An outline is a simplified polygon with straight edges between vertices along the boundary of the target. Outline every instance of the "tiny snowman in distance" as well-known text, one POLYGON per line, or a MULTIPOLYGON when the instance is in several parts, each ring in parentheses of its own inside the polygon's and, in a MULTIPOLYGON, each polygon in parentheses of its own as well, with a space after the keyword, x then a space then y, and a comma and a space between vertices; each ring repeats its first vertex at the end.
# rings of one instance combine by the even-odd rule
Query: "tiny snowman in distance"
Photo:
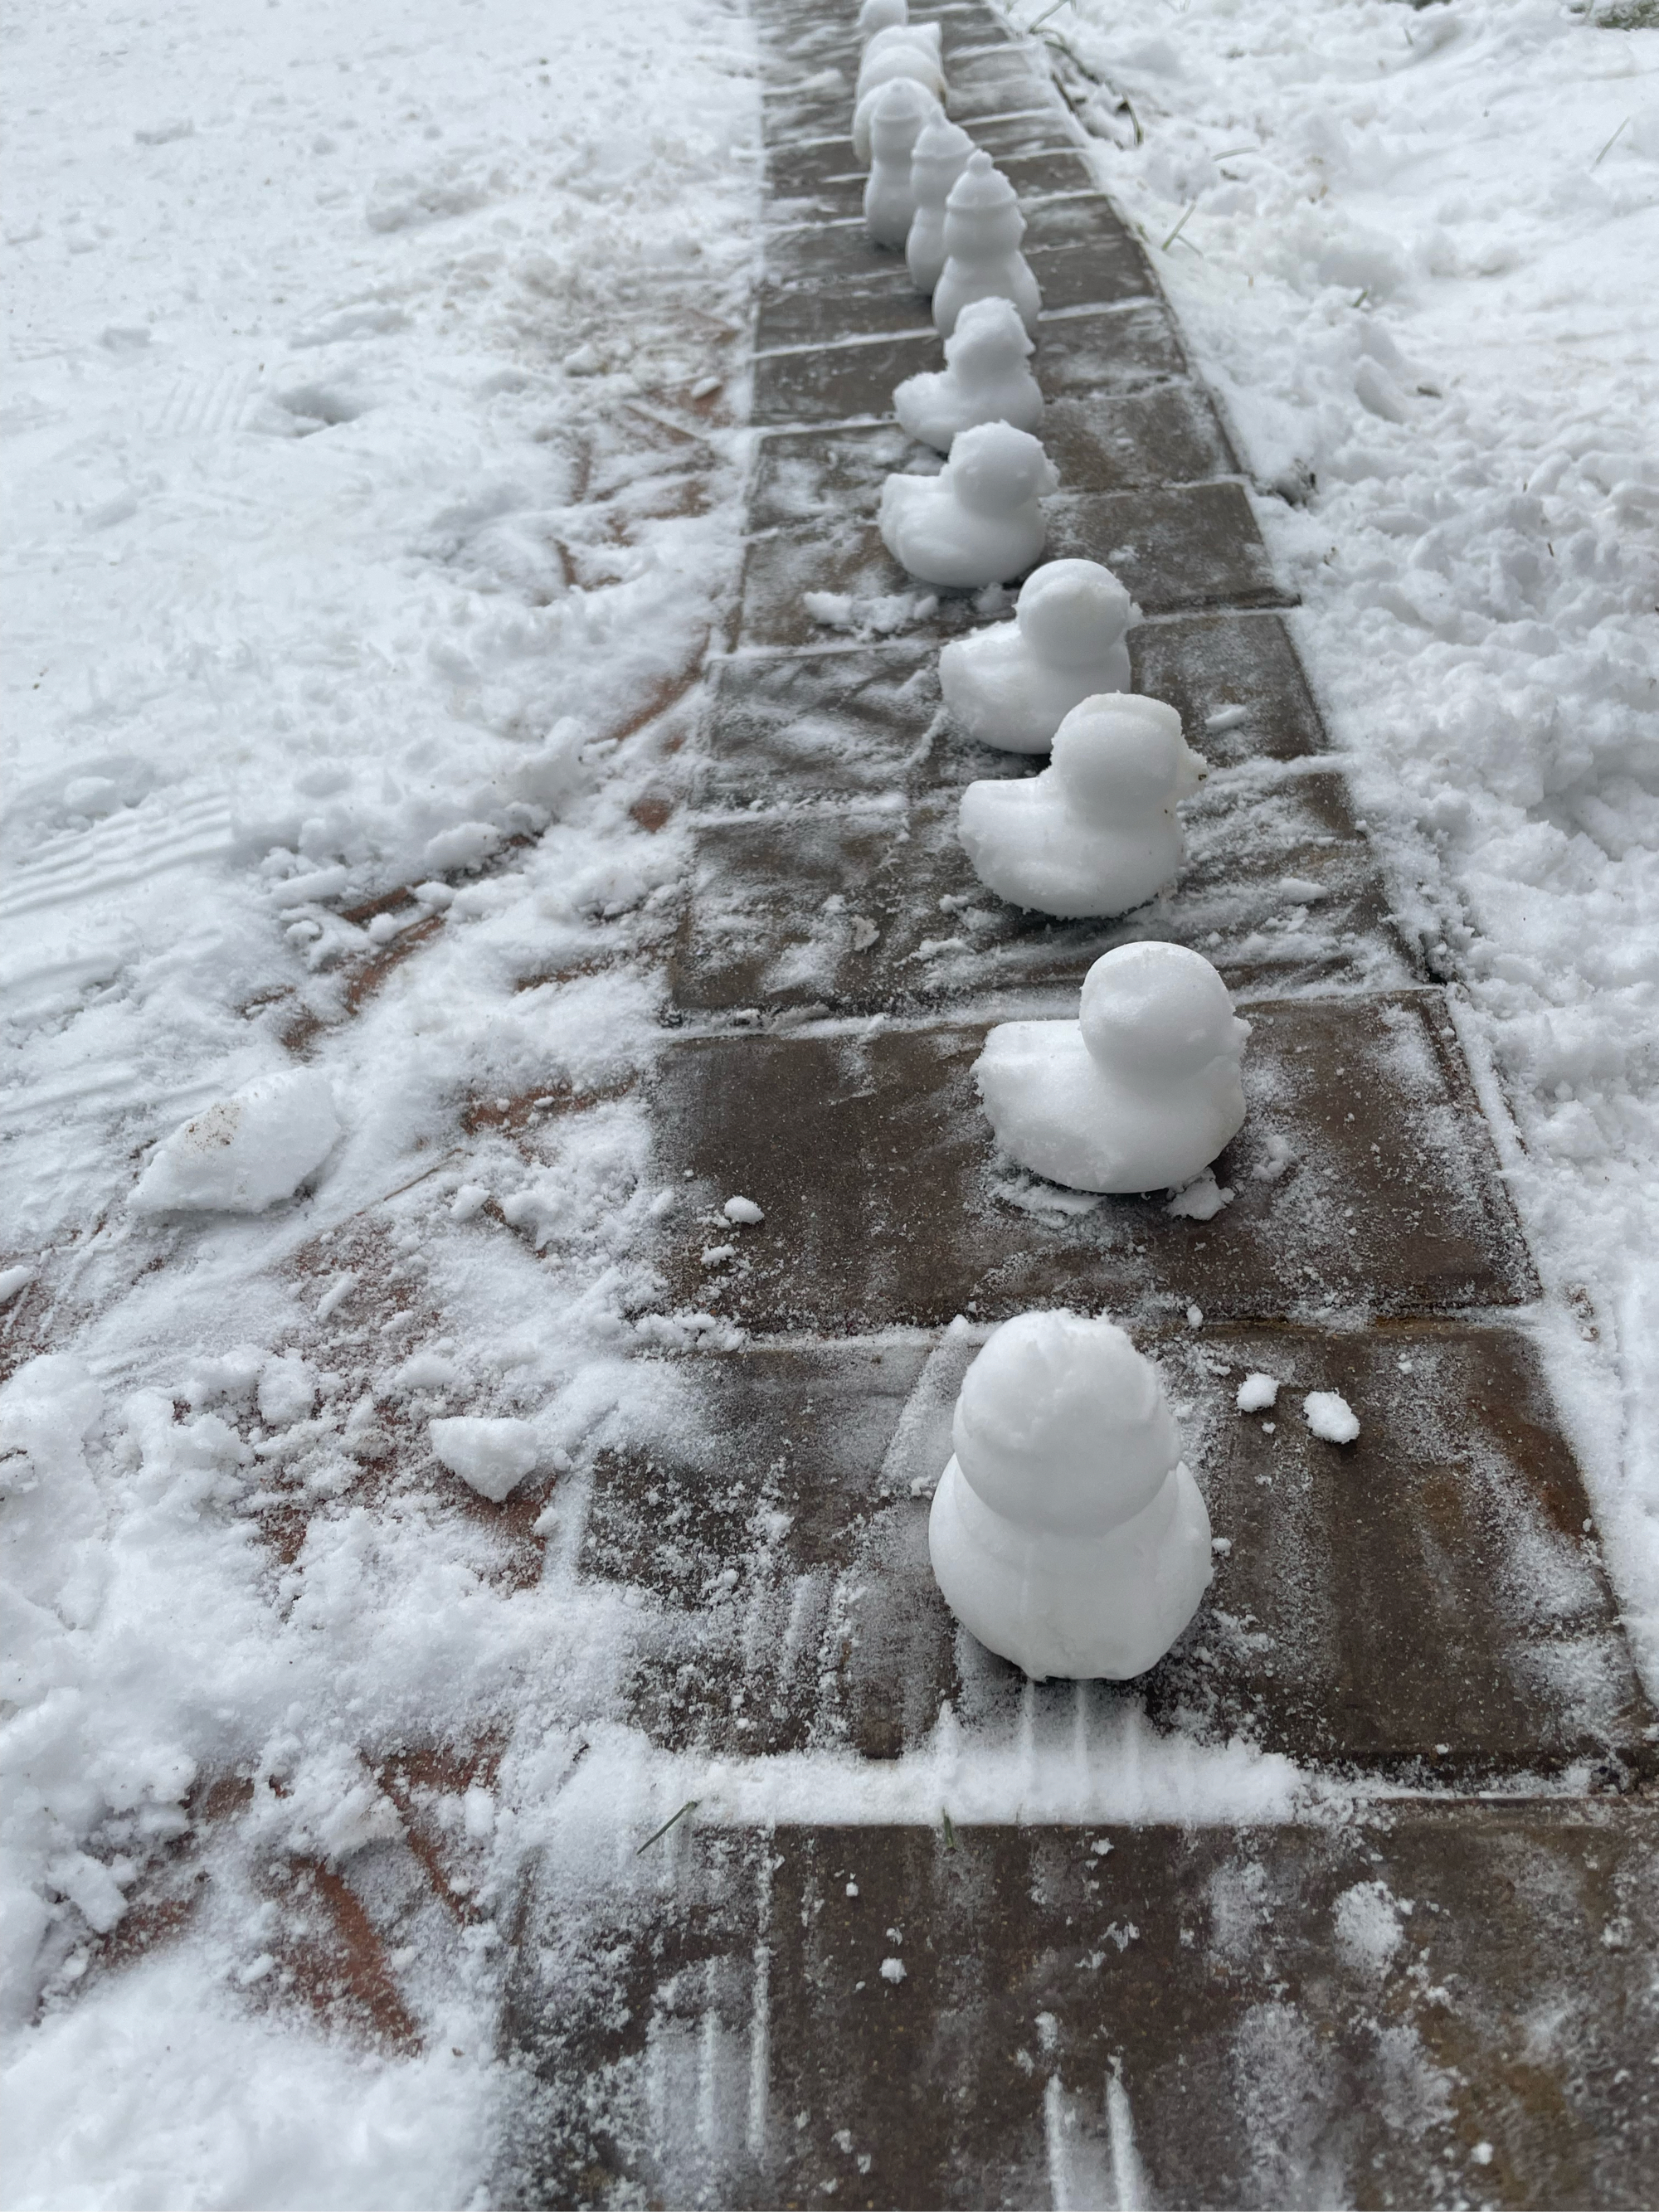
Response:
POLYGON ((1203 1499, 1181 1457, 1178 1437, 1158 1371, 1116 1325, 1062 1310, 1022 1314, 995 1330, 967 1372, 952 1421, 954 1453, 935 1492, 929 1522, 929 1553, 942 1594, 963 1627, 1034 1679, 1127 1679, 1145 1672, 1170 1649, 1194 1614, 1213 1574, 1210 1524, 1203 1499))
POLYGON ((1042 556, 1047 526, 1039 500, 1057 488, 1057 475, 1038 440, 1001 422, 967 430, 954 441, 945 467, 935 477, 891 474, 884 483, 878 518, 881 538, 895 558, 918 580, 940 586, 969 589, 1008 581, 1030 568, 1042 556))
POLYGON ((1027 363, 1034 345, 1012 302, 995 296, 971 302, 963 310, 944 348, 947 367, 943 371, 918 373, 896 386, 892 398, 897 419, 911 436, 946 453, 957 434, 988 422, 1002 421, 1030 433, 1038 430, 1043 413, 1043 395, 1027 363))
POLYGON ((914 214, 904 244, 909 275, 919 293, 932 294, 941 275, 945 261, 944 222, 946 198, 975 149, 968 132, 940 114, 921 132, 912 150, 910 183, 914 214))
POLYGON ((1011 301, 1034 337, 1042 298, 1036 278, 1019 248, 1026 226, 1012 183, 994 167, 990 155, 981 149, 973 154, 947 197, 944 226, 945 262, 933 295, 933 319, 942 336, 951 336, 962 309, 975 299, 1000 297, 1011 301))
POLYGON ((1117 692, 1086 700, 1066 716, 1055 738, 1051 765, 1033 779, 977 781, 969 785, 959 805, 958 836, 980 880, 1000 896, 1027 908, 1060 917, 1115 916, 1145 902, 1175 878, 1186 854, 1175 805, 1198 787, 1206 765, 1185 744, 1180 714, 1162 702, 1117 692))
POLYGON ((1084 981, 1078 1020, 1016 1021, 993 1028, 973 1071, 988 1117, 1000 1147, 1025 1169, 1068 1188, 1118 1195, 1186 1187, 1212 1163, 1243 1126, 1246 1112, 1239 1069, 1251 1024, 1236 1017, 1226 987, 1212 964, 1188 947, 1153 940, 1117 947, 1094 963, 1084 981))
POLYGON ((946 644, 940 653, 939 673, 943 698, 959 729, 970 738, 1008 751, 1048 752, 1063 718, 1088 697, 1129 689, 1132 672, 1126 634, 1139 615, 1127 591, 1107 567, 1088 560, 1066 559, 1042 565, 1022 585, 1012 619, 946 644))
POLYGON ((924 87, 908 78, 898 78, 881 87, 871 116, 871 166, 862 204, 866 225, 873 243, 881 247, 902 248, 906 244, 915 211, 912 182, 912 149, 927 128, 940 114, 935 100, 924 87))

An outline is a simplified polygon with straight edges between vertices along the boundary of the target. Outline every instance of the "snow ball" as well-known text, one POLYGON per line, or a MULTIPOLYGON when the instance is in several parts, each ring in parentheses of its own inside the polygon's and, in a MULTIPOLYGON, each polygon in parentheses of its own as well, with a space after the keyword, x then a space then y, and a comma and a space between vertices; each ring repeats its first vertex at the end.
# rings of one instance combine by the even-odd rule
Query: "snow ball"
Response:
POLYGON ((176 1129, 159 1147, 132 1193, 131 1206, 143 1213, 179 1210, 258 1212, 289 1196, 319 1167, 340 1136, 331 1086, 319 1073, 301 1071, 271 1074, 256 1079, 176 1129))
POLYGON ((764 1220, 764 1215, 761 1207, 752 1200, 741 1195, 734 1195, 726 1200, 722 1209, 725 1218, 732 1223, 745 1225, 757 1225, 764 1220))
POLYGON ((258 1402, 261 1419, 269 1429, 285 1428, 309 1417, 316 1400, 316 1382, 312 1370, 304 1359, 296 1356, 274 1357, 264 1364, 258 1383, 258 1402))
POLYGON ((1185 1316, 1188 1326, 1195 1329, 1202 1326, 1204 1317, 1202 1310, 1195 1304, 1187 1306, 1185 1316))
POLYGON ((1251 1371, 1239 1386, 1236 1396, 1237 1409, 1244 1414, 1272 1409, 1275 1406, 1280 1385, 1278 1380, 1262 1371, 1251 1371))
POLYGON ((882 1961, 879 1970, 882 1978, 892 1984, 902 1983, 907 1977, 907 1971, 902 1960, 896 1957, 889 1957, 882 1961))
POLYGON ((1303 1410, 1310 1428, 1320 1439, 1339 1444, 1352 1443, 1359 1436, 1359 1421, 1344 1399, 1335 1392, 1310 1392, 1303 1400, 1303 1410))
POLYGON ((495 1502, 503 1501, 517 1484, 534 1470, 541 1456, 541 1440, 530 1423, 513 1418, 453 1417, 432 1419, 428 1426, 431 1446, 439 1462, 479 1494, 495 1502))

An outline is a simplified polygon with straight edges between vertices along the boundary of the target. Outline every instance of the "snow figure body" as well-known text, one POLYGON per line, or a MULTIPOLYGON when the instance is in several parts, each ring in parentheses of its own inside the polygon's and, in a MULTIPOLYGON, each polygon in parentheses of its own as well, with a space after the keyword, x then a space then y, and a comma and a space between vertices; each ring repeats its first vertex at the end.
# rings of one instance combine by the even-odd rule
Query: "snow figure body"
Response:
POLYGON ((1083 982, 1079 1020, 1018 1021, 993 1028, 973 1073, 999 1145, 1020 1165, 1064 1187, 1123 1195, 1184 1186, 1196 1178, 1239 1130, 1246 1115, 1239 1067, 1251 1025, 1235 1017, 1225 986, 1212 964, 1189 948, 1158 941, 1120 946, 1095 962, 1083 982))
MULTIPOLYGON (((968 132, 940 115, 919 135, 912 152, 910 181, 914 213, 905 242, 908 269, 918 292, 930 295, 939 281, 945 262, 944 225, 945 201, 975 149, 968 132)), ((997 419, 996 416, 982 416, 975 419, 997 419)))
POLYGON ((903 380, 893 392, 897 420, 911 436, 946 453, 957 434, 985 422, 1000 421, 1031 433, 1039 429, 1043 410, 1042 394, 1026 362, 1034 347, 1017 309, 1005 299, 989 298, 972 302, 963 309, 945 344, 945 370, 921 373, 903 380))
POLYGON ((1019 248, 1026 227, 1012 183, 993 166, 990 155, 980 149, 972 155, 947 197, 944 224, 945 264, 933 292, 933 315, 936 328, 948 338, 963 308, 976 299, 1000 297, 1011 301, 1033 337, 1042 301, 1036 278, 1019 248))
POLYGON ((852 137, 855 158, 860 165, 867 165, 871 158, 871 125, 876 101, 885 85, 900 78, 917 82, 939 105, 945 99, 945 83, 939 57, 938 26, 893 28, 878 33, 867 46, 857 82, 852 137))
POLYGON ((879 514, 880 534, 889 550, 917 580, 939 586, 971 589, 1010 580, 1030 567, 1041 556, 1046 529, 1040 498, 1056 488, 1058 479, 1038 441, 1004 422, 981 425, 957 437, 945 468, 934 477, 895 473, 884 483, 879 514))
POLYGON ((942 1594, 959 1621, 981 1642, 1035 1678, 1127 1680, 1146 1671, 1170 1649, 1194 1614, 1212 1576, 1210 1523, 1202 1498, 1179 1454, 1179 1440, 1158 1371, 1114 1323, 1061 1310, 1022 1314, 995 1330, 968 1371, 955 1409, 952 1456, 935 1492, 929 1520, 929 1553, 942 1594))
POLYGON ((1002 750, 1029 753, 1048 751, 1061 721, 1081 702, 1102 693, 1127 690, 1132 679, 1127 633, 1137 614, 1129 593, 1109 568, 1091 560, 1068 559, 1045 564, 1029 575, 1020 591, 1013 618, 949 643, 941 651, 939 672, 943 697, 960 730, 971 738, 1002 750))
POLYGON ((872 242, 883 247, 903 248, 911 227, 915 207, 912 186, 912 149, 940 112, 932 94, 913 80, 900 77, 880 88, 871 118, 872 162, 863 201, 865 222, 872 242))
POLYGON ((1185 854, 1175 805, 1198 787, 1206 765, 1185 744, 1179 714, 1166 704, 1133 694, 1113 693, 1087 699, 1066 714, 1055 737, 1051 765, 1031 780, 980 780, 969 785, 961 800, 957 834, 980 880, 1000 896, 1025 908, 1061 917, 1115 916, 1143 903, 1175 878, 1185 854))

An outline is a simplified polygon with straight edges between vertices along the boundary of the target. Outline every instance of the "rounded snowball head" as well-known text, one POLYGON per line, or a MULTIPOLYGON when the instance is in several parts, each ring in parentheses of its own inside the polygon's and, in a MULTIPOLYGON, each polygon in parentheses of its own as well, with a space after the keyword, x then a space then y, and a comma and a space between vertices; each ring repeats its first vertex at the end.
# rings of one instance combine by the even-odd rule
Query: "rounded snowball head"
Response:
POLYGON ((1236 1018, 1226 986, 1212 964, 1192 949, 1164 942, 1145 942, 1118 947, 1093 963, 1083 984, 1079 1018, 1089 1053, 1126 1077, 1142 1076, 1169 1079, 1195 1074, 1223 1054, 1237 1059, 1249 1026, 1236 1018))
POLYGON ((1017 193, 1007 177, 995 167, 989 154, 981 148, 973 152, 950 193, 946 204, 950 211, 985 213, 1002 210, 1017 204, 1017 193))
POLYGON ((1128 626, 1133 604, 1127 589, 1107 567, 1087 559, 1066 559, 1047 563, 1034 570, 1020 590, 1015 613, 1022 635, 1041 658, 1060 666, 1080 666, 1102 659, 1121 641, 1128 626))
POLYGON ((952 488, 963 504, 975 512, 988 514, 1006 514, 1053 489, 1056 479, 1041 442, 1030 434, 1000 422, 982 424, 958 434, 951 444, 948 464, 952 488))
MULTIPOLYGON (((975 300, 962 308, 951 335, 945 342, 945 355, 950 366, 960 373, 984 374, 1017 370, 1033 350, 1033 343, 1013 302, 999 296, 975 300)), ((1085 562, 1059 565, 1091 565, 1085 562)))
POLYGON ((1179 1458, 1179 1440, 1158 1371, 1116 1324, 1060 1310, 1022 1314, 997 1328, 967 1372, 954 1414, 953 1444, 963 1478, 988 1507, 1020 1527, 1056 1533, 1103 1533, 1144 1510, 1164 1482, 1179 1458))
POLYGON ((1168 807, 1176 797, 1184 745, 1180 714, 1166 703, 1133 694, 1104 693, 1085 699, 1065 716, 1054 738, 1052 768, 1070 793, 1092 811, 1144 812, 1168 807))
POLYGON ((908 0, 862 0, 857 20, 858 30, 867 40, 884 29, 905 25, 908 21, 908 0))
POLYGON ((915 137, 939 113, 938 104, 926 86, 909 77, 895 77, 882 87, 876 95, 869 120, 872 139, 890 159, 897 149, 908 147, 915 137))

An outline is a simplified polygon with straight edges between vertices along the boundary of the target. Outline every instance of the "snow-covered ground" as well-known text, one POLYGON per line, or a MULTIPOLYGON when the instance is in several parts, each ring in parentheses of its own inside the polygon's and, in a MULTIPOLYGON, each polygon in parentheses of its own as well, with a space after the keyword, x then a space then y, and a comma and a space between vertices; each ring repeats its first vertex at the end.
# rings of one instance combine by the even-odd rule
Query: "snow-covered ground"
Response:
MULTIPOLYGON (((619 16, 556 0, 135 10, 101 1, 9 26, 7 614, 0 1347, 22 1374, 0 1397, 8 1539, 3 1793, 9 2203, 424 2206, 474 2200, 490 2159, 497 1903, 556 1800, 593 1808, 562 1847, 701 1794, 732 1813, 902 1817, 937 1795, 905 1762, 871 1784, 818 1759, 696 1774, 594 1729, 582 1767, 568 1715, 605 1711, 617 1603, 556 1571, 574 1519, 508 1523, 443 1473, 388 1483, 380 1443, 447 1415, 524 1419, 555 1467, 617 1422, 623 1352, 666 1339, 636 1231, 662 1207, 631 1083, 658 1004, 653 956, 684 854, 666 810, 699 657, 737 566, 741 339, 753 259, 757 106, 748 26, 711 0, 642 0, 619 16), (416 1802, 471 1902, 396 1965, 410 2044, 331 2042, 299 2001, 331 1860, 399 1826, 416 1802), (192 1223, 128 1204, 160 1139, 250 1081, 301 1063, 327 1080, 343 1134, 299 1205, 192 1223), (200 1893, 174 1941, 118 1973, 96 1951, 191 1824, 200 1893), (392 1790, 403 1753, 438 1743, 453 1761, 392 1790), (317 1889, 272 1892, 273 1861, 321 1869, 317 1889)), ((1383 0, 1078 0, 1053 16, 1110 187, 1159 255, 1196 356, 1232 410, 1277 551, 1305 598, 1302 640, 1358 783, 1515 1115, 1516 1189, 1563 1323, 1555 1349, 1627 1601, 1659 1615, 1659 727, 1654 283, 1659 250, 1659 31, 1602 31, 1542 0, 1461 0, 1416 14, 1383 0)), ((1208 1765, 1154 1738, 1103 1747, 1089 1805, 1060 1796, 1030 1812, 1274 1814, 1296 1778, 1239 1750, 1208 1765)), ((962 1817, 1005 1807, 1004 1780, 985 1773, 962 1817)))

